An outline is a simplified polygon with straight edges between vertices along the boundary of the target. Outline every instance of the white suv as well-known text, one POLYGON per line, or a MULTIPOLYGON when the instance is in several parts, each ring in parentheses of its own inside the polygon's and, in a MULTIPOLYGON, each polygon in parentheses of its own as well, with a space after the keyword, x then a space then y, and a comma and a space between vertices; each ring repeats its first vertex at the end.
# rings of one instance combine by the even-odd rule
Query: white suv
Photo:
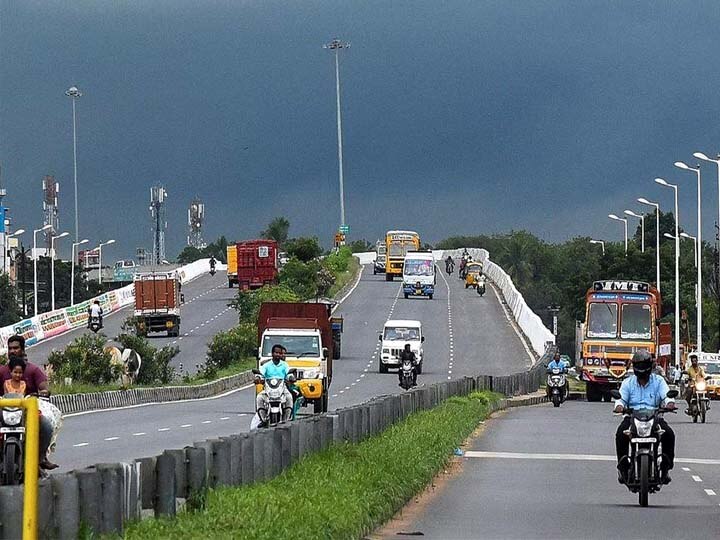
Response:
POLYGON ((422 330, 422 322, 415 320, 389 320, 384 324, 383 333, 378 337, 382 344, 379 362, 379 373, 387 373, 389 368, 400 368, 400 363, 399 356, 406 344, 410 344, 411 350, 415 353, 418 364, 416 370, 419 375, 422 371, 423 351, 422 344, 424 337, 422 330))

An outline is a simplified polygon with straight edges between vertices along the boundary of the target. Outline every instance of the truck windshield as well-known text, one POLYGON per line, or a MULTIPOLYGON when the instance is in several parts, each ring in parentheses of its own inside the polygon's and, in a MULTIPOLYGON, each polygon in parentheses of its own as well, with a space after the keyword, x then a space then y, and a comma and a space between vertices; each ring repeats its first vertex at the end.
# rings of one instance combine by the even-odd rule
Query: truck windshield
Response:
POLYGON ((651 309, 650 305, 644 304, 624 304, 622 307, 622 315, 621 338, 634 339, 651 339, 651 309))
POLYGON ((705 364, 700 364, 704 369, 706 373, 707 374, 711 374, 715 375, 720 374, 720 364, 714 363, 709 363, 705 364))
POLYGON ((611 303, 591 303, 588 316, 587 333, 587 337, 606 338, 617 337, 617 304, 611 303))
POLYGON ((320 357, 319 340, 317 336, 289 336, 276 335, 272 336, 265 336, 263 340, 262 357, 268 357, 272 355, 272 347, 277 344, 284 346, 287 349, 286 356, 291 357, 320 357))
POLYGON ((403 273, 407 276, 430 276, 434 275, 433 268, 433 262, 429 260, 409 259, 405 260, 403 273))
POLYGON ((420 333, 418 328, 394 327, 385 328, 383 339, 389 341, 405 341, 420 340, 420 333))
POLYGON ((407 246, 401 242, 392 242, 389 248, 389 257, 403 257, 406 253, 407 248, 409 244, 407 246))

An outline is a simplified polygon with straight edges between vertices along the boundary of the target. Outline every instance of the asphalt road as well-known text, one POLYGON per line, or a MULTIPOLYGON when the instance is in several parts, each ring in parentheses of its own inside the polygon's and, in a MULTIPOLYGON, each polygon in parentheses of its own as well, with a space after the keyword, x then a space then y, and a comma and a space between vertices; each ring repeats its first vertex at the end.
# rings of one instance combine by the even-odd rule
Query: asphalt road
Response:
MULTIPOLYGON (((336 313, 346 317, 341 359, 335 361, 329 406, 333 409, 363 402, 376 395, 400 392, 395 372, 378 374, 378 333, 388 318, 413 318, 422 320, 426 336, 424 370, 418 381, 421 385, 471 373, 505 373, 524 369, 528 364, 528 355, 508 320, 495 294, 490 292, 481 298, 473 290, 465 290, 455 274, 445 282, 440 275, 434 300, 402 298, 399 282, 386 282, 383 275, 374 276, 369 265, 364 270, 356 289, 340 306, 336 313), (448 285, 451 299, 448 304, 448 285)), ((69 416, 65 418, 54 460, 61 465, 60 472, 101 462, 129 461, 135 458, 157 455, 165 449, 182 447, 195 441, 247 431, 254 409, 254 389, 249 387, 222 397, 188 402, 161 404, 69 416)), ((207 305, 213 305, 213 299, 229 292, 218 290, 207 294, 207 305)), ((206 320, 209 314, 196 310, 202 313, 201 319, 206 320)), ((186 300, 192 299, 186 291, 186 300)), ((204 332, 214 331, 212 326, 204 332)))
MULTIPOLYGON (((181 307, 181 335, 177 338, 168 338, 163 334, 151 334, 149 338, 152 345, 158 348, 169 344, 179 346, 181 351, 173 360, 172 365, 182 372, 196 373, 198 365, 203 364, 207 348, 207 344, 217 332, 228 329, 237 323, 237 314, 234 309, 226 307, 228 303, 237 293, 237 288, 227 288, 227 280, 223 272, 219 272, 214 276, 204 275, 182 286, 186 301, 181 307)), ((28 349, 28 356, 30 360, 41 365, 45 363, 52 350, 61 350, 82 334, 90 331, 85 328, 79 328, 32 346, 28 349)), ((121 327, 126 318, 133 313, 133 306, 129 306, 104 317, 104 327, 101 333, 111 340, 121 333, 121 327)))
POLYGON ((617 482, 614 453, 614 434, 620 419, 611 414, 611 404, 576 402, 572 401, 557 409, 549 405, 513 409, 486 422, 484 433, 465 450, 498 453, 521 453, 521 457, 512 459, 495 454, 462 458, 460 471, 429 500, 413 523, 404 525, 402 530, 422 532, 428 539, 634 538, 720 538, 720 455, 719 446, 720 402, 708 415, 708 424, 694 424, 683 414, 665 416, 677 435, 676 463, 671 482, 658 493, 650 495, 650 507, 638 507, 638 497, 617 482), (533 459, 538 453, 557 454, 549 459, 533 459), (710 463, 687 462, 696 459, 717 460, 710 463))

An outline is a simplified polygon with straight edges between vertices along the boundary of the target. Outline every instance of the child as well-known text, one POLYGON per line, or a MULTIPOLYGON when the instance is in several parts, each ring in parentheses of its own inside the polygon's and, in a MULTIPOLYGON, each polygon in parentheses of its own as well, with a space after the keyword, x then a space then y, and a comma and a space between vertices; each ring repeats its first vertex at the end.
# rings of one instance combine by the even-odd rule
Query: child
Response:
POLYGON ((11 355, 8 361, 8 366, 11 374, 11 378, 5 381, 3 390, 5 394, 10 393, 16 393, 24 396, 26 389, 26 382, 22 380, 22 379, 26 365, 24 360, 22 357, 11 355))

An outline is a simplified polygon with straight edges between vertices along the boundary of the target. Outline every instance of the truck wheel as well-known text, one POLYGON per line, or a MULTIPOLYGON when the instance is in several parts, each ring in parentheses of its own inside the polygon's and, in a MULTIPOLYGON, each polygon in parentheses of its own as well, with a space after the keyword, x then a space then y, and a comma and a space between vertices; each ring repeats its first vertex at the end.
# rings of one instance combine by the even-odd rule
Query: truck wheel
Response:
POLYGON ((322 407, 322 397, 318 398, 313 401, 313 407, 314 414, 319 414, 323 412, 322 407))
POLYGON ((341 343, 339 340, 335 341, 334 339, 333 344, 333 360, 337 360, 341 358, 341 343))
POLYGON ((586 396, 588 402, 599 402, 602 397, 602 392, 596 384, 588 382, 586 385, 586 396))
POLYGON ((393 275, 391 274, 386 273, 385 276, 386 281, 393 281, 393 275))
POLYGON ((327 411, 328 413, 328 396, 327 392, 325 393, 324 393, 321 399, 321 404, 322 412, 326 413, 327 411))
POLYGON ((228 280, 228 287, 231 288, 233 287, 233 285, 232 281, 228 280))
POLYGON ((433 294, 429 294, 428 296, 430 301, 431 300, 433 299, 433 294))
POLYGON ((409 298, 409 294, 408 293, 404 293, 404 298, 407 299, 409 298))
POLYGON ((422 363, 419 363, 416 367, 416 373, 419 374, 417 375, 422 374, 422 363))
POLYGON ((381 362, 379 364, 379 373, 388 373, 388 367, 381 362))

